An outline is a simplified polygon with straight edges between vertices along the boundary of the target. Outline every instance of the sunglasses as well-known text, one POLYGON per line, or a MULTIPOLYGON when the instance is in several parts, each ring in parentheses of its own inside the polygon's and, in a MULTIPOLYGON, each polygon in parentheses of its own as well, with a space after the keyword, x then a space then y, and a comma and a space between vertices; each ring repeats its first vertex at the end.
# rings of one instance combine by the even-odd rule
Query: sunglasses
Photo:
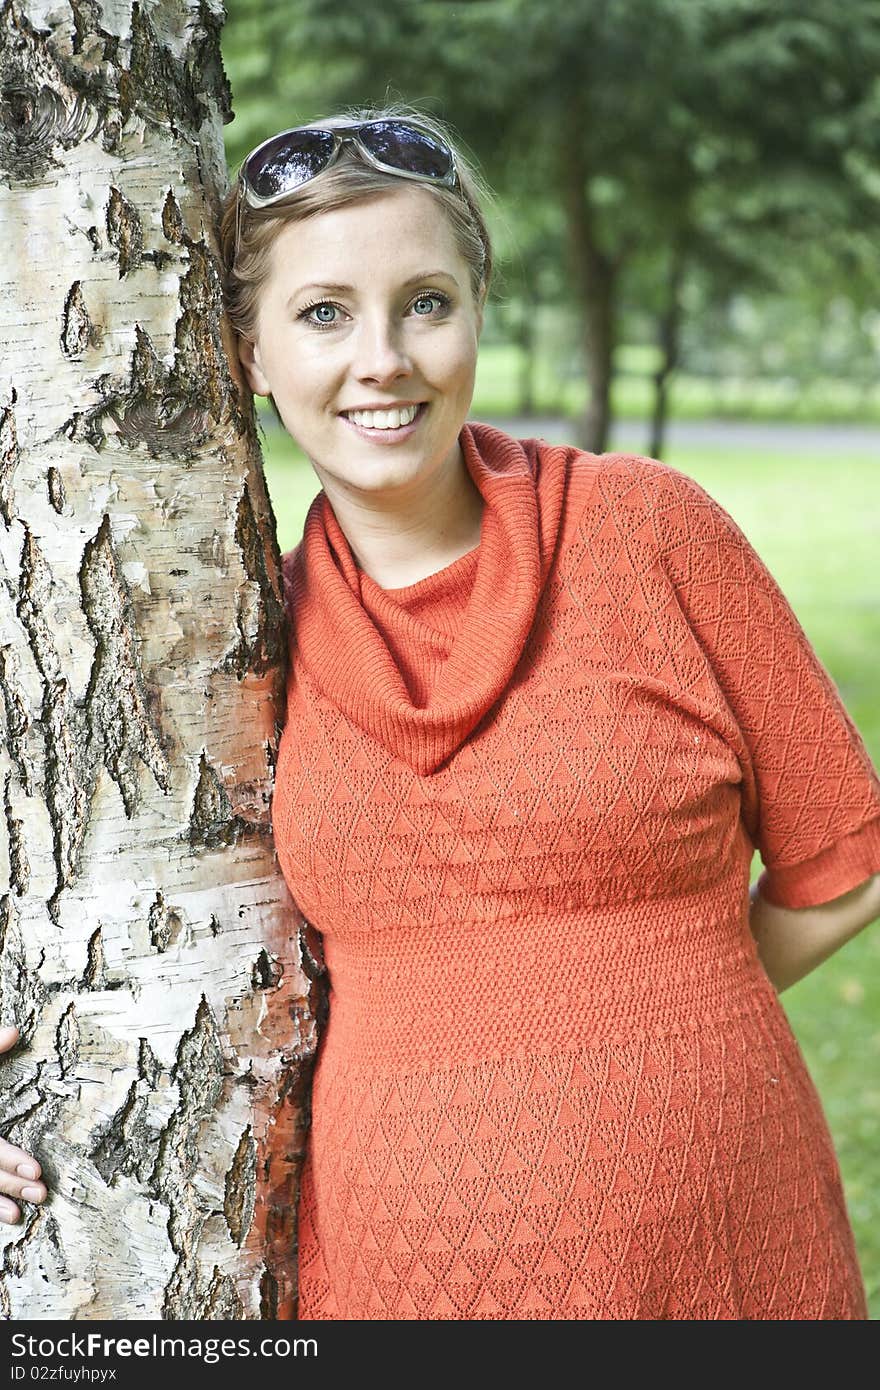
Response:
POLYGON ((235 255, 239 243, 242 200, 255 209, 271 206, 288 196, 331 166, 347 141, 352 142, 367 162, 377 169, 402 177, 445 187, 454 186, 457 174, 454 151, 441 140, 409 121, 387 119, 354 123, 338 127, 296 127, 269 138, 256 147, 245 159, 239 171, 236 220, 235 255))

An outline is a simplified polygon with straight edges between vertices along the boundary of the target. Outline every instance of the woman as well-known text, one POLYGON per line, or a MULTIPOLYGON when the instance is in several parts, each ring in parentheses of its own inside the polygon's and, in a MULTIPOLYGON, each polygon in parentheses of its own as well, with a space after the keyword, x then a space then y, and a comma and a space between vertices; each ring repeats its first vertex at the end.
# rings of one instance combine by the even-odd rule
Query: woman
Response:
MULTIPOLYGON (((269 398, 321 480, 298 546, 283 557, 292 661, 272 816, 279 861, 298 907, 323 935, 331 1004, 314 1071, 311 1127, 299 1208, 299 1317, 305 1319, 830 1319, 868 1316, 836 1159, 820 1102, 776 995, 880 914, 880 783, 860 736, 779 588, 732 518, 689 476, 651 459, 553 446, 467 420, 492 259, 477 179, 439 122, 400 105, 342 116, 274 137, 251 154, 224 208, 222 235, 229 311, 249 388, 269 398), (753 849, 766 867, 749 894, 753 849)), ((14 1168, 31 1157, 5 1146, 6 1192, 29 1199, 14 1168)))

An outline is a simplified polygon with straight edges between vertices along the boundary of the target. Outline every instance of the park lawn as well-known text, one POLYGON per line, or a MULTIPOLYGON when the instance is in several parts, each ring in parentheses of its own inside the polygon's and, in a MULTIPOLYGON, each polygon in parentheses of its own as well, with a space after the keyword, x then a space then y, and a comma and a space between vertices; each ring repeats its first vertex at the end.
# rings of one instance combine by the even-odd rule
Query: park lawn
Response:
MULTIPOLYGON (((876 520, 880 512, 880 477, 871 458, 806 451, 797 455, 703 447, 669 449, 665 462, 695 478, 734 517, 778 581, 814 648, 830 673, 875 765, 880 767, 880 662, 880 610, 876 590, 876 520)), ((874 924, 781 998, 822 1101, 836 1147, 873 1319, 880 1317, 880 982, 880 925, 874 924)), ((264 441, 264 461, 282 552, 298 543, 308 505, 319 489, 315 474, 287 435, 273 428, 264 441)), ((753 882, 762 867, 756 854, 752 870, 753 882)), ((474 411, 474 418, 491 420, 488 413, 474 411)))
MULTIPOLYGON (((699 375, 681 368, 674 373, 670 386, 669 413, 679 420, 711 418, 864 424, 880 422, 880 388, 874 379, 864 383, 849 377, 814 376, 808 383, 793 377, 777 378, 764 373, 754 377, 699 375)), ((483 339, 478 360, 475 395, 477 418, 508 417, 519 415, 522 352, 515 344, 483 339)), ((586 401, 586 380, 576 355, 561 363, 561 353, 554 349, 537 355, 533 380, 534 412, 572 417, 582 411, 586 401)), ((620 345, 615 352, 615 375, 612 386, 612 411, 617 419, 649 417, 653 404, 653 373, 657 365, 657 351, 648 345, 620 345)))

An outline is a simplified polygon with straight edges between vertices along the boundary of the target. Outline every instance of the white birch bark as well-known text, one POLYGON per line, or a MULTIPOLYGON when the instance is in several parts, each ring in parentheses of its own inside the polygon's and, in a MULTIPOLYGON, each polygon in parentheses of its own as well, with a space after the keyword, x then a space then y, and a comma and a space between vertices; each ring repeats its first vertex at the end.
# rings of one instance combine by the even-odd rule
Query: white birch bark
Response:
POLYGON ((318 963, 300 955, 304 926, 279 873, 270 832, 270 802, 283 707, 286 654, 277 539, 260 463, 251 398, 243 393, 223 313, 214 228, 227 179, 221 133, 231 102, 218 44, 225 13, 217 0, 13 0, 0 3, 0 785, 0 1024, 17 1023, 22 1041, 0 1064, 0 1131, 39 1157, 51 1196, 0 1233, 0 1317, 72 1319, 290 1317, 294 1304, 293 1217, 315 1026, 318 963))

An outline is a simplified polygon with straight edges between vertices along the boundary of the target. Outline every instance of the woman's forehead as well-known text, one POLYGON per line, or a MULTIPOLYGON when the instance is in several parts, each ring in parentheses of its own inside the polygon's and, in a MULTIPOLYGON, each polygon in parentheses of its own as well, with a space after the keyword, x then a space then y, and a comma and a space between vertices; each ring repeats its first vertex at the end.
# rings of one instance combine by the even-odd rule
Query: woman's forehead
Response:
POLYGON ((368 263, 372 266, 393 261, 399 269, 401 261, 422 263, 426 255, 432 255, 436 264, 447 264, 452 273, 460 266, 461 258, 449 220, 435 199, 420 190, 405 190, 401 196, 396 192, 322 211, 296 222, 287 223, 274 239, 272 260, 276 271, 283 273, 294 264, 299 272, 318 270, 334 281, 342 278, 341 271, 349 273, 353 265, 368 263))

